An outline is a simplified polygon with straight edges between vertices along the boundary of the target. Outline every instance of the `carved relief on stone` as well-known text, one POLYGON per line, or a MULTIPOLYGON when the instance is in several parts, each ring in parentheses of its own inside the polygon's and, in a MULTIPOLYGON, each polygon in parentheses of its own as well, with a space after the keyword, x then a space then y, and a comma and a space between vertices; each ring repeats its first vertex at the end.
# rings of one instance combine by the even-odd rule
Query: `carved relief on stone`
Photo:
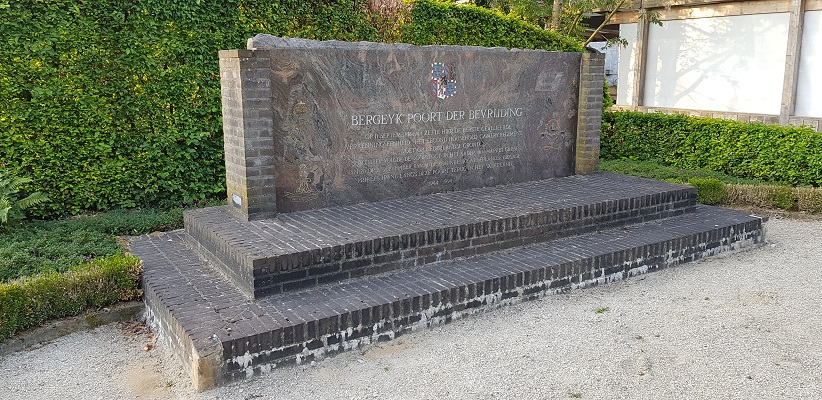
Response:
POLYGON ((542 150, 546 152, 557 152, 569 148, 573 139, 570 133, 562 129, 559 123, 555 118, 549 117, 546 122, 543 131, 540 136, 540 141, 542 145, 542 150))
POLYGON ((312 184, 313 182, 314 173, 309 168, 306 164, 301 164, 299 168, 299 187, 293 192, 286 192, 286 196, 294 203, 306 203, 314 200, 318 197, 319 193, 312 184))
POLYGON ((311 107, 304 101, 300 100, 293 105, 291 113, 292 128, 286 138, 286 158, 299 165, 297 173, 297 188, 292 191, 286 191, 285 195, 292 203, 305 203, 315 200, 319 196, 323 180, 322 158, 314 154, 311 148, 316 145, 313 141, 314 137, 309 116, 311 107))

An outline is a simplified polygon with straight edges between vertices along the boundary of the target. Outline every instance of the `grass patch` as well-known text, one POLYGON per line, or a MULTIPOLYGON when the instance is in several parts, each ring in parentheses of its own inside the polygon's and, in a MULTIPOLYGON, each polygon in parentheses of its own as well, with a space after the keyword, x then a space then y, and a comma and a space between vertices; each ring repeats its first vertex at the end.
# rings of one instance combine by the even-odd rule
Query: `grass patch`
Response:
POLYGON ((97 258, 116 254, 123 252, 123 246, 117 241, 116 236, 145 234, 155 231, 166 231, 181 228, 183 224, 183 208, 167 210, 147 209, 126 211, 122 210, 50 221, 36 221, 10 226, 0 234, 0 282, 7 282, 11 280, 48 271, 65 272, 78 265, 89 262, 97 258))
POLYGON ((684 169, 665 165, 657 161, 641 161, 621 159, 617 160, 606 160, 602 159, 600 162, 600 169, 605 171, 665 181, 674 181, 687 182, 693 179, 714 179, 725 183, 734 184, 760 184, 763 182, 757 180, 735 177, 727 174, 706 169, 684 169))
POLYGON ((84 262, 88 262, 98 257, 115 254, 121 251, 121 246, 113 235, 92 231, 55 226, 44 229, 21 228, 13 230, 7 234, 0 236, 0 282, 6 282, 10 280, 47 271, 63 272, 84 262))

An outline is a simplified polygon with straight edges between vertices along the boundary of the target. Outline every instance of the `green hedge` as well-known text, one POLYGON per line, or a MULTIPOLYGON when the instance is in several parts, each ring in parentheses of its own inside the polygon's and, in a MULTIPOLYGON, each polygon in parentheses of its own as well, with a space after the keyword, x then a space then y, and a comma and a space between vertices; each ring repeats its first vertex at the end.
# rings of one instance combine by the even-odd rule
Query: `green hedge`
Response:
POLYGON ((716 179, 708 178, 693 178, 687 181, 688 184, 697 188, 698 194, 697 200, 699 203, 711 205, 719 204, 722 200, 725 192, 724 183, 716 179))
POLYGON ((84 264, 65 273, 50 272, 41 274, 0 285, 0 341, 20 331, 36 326, 49 319, 77 315, 90 308, 100 308, 120 301, 138 298, 142 295, 139 285, 141 270, 140 260, 132 256, 119 254, 98 259, 90 263, 84 264))
MULTIPOLYGON (((224 2, 160 0, 113 1, 109 0, 54 0, 32 1, 9 0, 0 2, 0 120, 0 166, 33 178, 35 183, 25 189, 43 191, 52 201, 32 209, 29 215, 50 217, 87 211, 150 206, 167 208, 225 195, 217 50, 243 48, 248 37, 261 33, 325 40, 377 40, 379 19, 369 17, 365 0, 236 0, 224 2)), ((415 2, 409 21, 393 39, 418 44, 463 44, 580 51, 578 42, 475 6, 457 6, 424 0, 415 2)))
POLYGON ((411 22, 401 28, 401 41, 412 44, 421 45, 439 44, 444 45, 470 45, 490 47, 502 47, 528 49, 540 49, 578 52, 583 50, 581 43, 574 39, 541 28, 511 16, 506 15, 484 8, 472 5, 459 5, 433 0, 419 0, 414 2, 410 15, 411 22))
POLYGON ((52 200, 32 211, 35 216, 51 216, 93 210, 147 206, 170 207, 224 194, 218 54, 219 49, 245 48, 245 40, 258 32, 318 39, 372 40, 375 30, 364 17, 364 0, 311 1, 297 0, 186 1, 166 0, 113 1, 109 0, 69 0, 20 1, 0 1, 0 166, 23 172, 36 182, 30 189, 44 191, 52 200))
POLYGON ((788 127, 677 115, 617 111, 603 113, 601 156, 606 159, 658 160, 675 167, 691 169, 705 168, 734 176, 801 186, 822 186, 822 134, 805 127, 788 127))

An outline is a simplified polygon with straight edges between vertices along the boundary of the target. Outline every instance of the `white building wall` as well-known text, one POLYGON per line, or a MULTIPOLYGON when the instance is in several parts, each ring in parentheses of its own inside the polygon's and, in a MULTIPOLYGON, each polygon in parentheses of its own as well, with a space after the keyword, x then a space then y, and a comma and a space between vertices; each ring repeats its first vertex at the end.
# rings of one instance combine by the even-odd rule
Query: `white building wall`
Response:
POLYGON ((781 102, 788 29, 789 13, 738 16, 664 21, 663 26, 651 25, 649 32, 648 51, 645 75, 644 105, 658 107, 769 114, 779 114, 781 102))
POLYGON ((800 56, 799 71, 797 81, 797 88, 795 112, 797 116, 822 118, 822 11, 809 11, 805 13, 802 44, 800 56))
POLYGON ((637 23, 625 24, 620 25, 620 37, 626 40, 628 44, 627 47, 619 47, 618 54, 618 70, 617 93, 616 105, 630 105, 633 94, 633 75, 634 53, 636 45, 637 31, 637 23))
POLYGON ((588 47, 593 48, 600 52, 605 54, 605 79, 608 85, 612 86, 617 84, 618 70, 618 45, 614 45, 608 46, 608 43, 604 41, 594 42, 589 43, 588 47))

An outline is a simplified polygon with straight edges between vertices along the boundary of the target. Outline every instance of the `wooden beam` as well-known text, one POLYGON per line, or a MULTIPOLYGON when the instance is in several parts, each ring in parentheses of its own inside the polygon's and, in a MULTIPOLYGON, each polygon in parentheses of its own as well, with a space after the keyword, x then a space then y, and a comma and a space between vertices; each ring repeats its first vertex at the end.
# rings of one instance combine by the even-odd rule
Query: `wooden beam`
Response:
POLYGON ((676 7, 669 10, 660 10, 660 20, 676 20, 747 15, 778 13, 785 13, 790 11, 790 0, 766 0, 764 1, 748 1, 716 4, 710 5, 691 7, 676 7))
POLYGON ((623 24, 636 23, 637 21, 638 12, 634 11, 620 11, 613 16, 610 22, 612 24, 623 24))
POLYGON ((794 111, 796 99, 796 87, 801 50, 805 8, 805 0, 792 0, 789 20, 785 67, 782 96, 779 120, 781 125, 787 125, 790 117, 794 111))
MULTIPOLYGON (((647 9, 656 8, 666 8, 681 6, 703 6, 711 4, 726 3, 736 2, 732 0, 642 0, 641 5, 642 7, 647 9)), ((757 0, 745 0, 748 2, 757 0)))
MULTIPOLYGON (((756 3, 771 0, 629 0, 618 9, 621 11, 638 11, 642 9, 657 9, 664 8, 669 9, 673 7, 697 7, 711 5, 734 3, 756 3)), ((790 0, 786 0, 785 3, 790 3, 790 0)))
POLYGON ((633 78, 633 90, 631 102, 631 106, 635 108, 644 105, 645 70, 647 61, 647 49, 649 29, 649 19, 647 14, 647 10, 640 10, 640 16, 637 27, 637 37, 634 51, 633 78))
MULTIPOLYGON (((646 5, 651 4, 658 4, 665 1, 661 0, 651 3, 647 0, 642 3, 649 11, 658 13, 661 21, 733 16, 780 13, 790 13, 792 0, 755 0, 720 2, 715 2, 711 4, 704 4, 700 1, 693 1, 693 5, 678 5, 672 4, 670 8, 660 7, 651 8, 646 5)), ((639 10, 625 10, 615 14, 610 23, 618 24, 637 23, 639 10)), ((822 10, 822 0, 805 0, 805 11, 817 11, 822 10)))

